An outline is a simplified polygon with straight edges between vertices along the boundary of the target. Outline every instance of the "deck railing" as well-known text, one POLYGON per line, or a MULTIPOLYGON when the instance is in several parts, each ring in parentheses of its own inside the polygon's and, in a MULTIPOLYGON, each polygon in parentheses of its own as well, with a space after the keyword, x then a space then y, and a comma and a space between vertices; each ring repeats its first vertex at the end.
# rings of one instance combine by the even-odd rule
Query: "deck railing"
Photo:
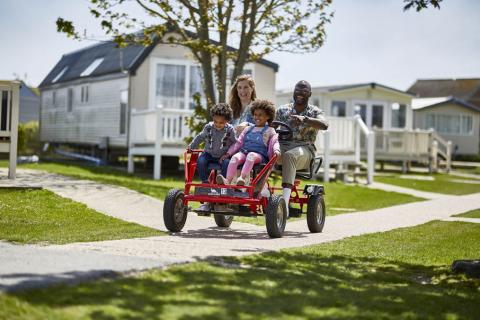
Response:
POLYGON ((16 173, 17 149, 18 128, 19 108, 19 97, 20 83, 16 81, 0 81, 0 153, 9 153, 9 170, 8 177, 11 179, 15 179, 16 173))
MULTIPOLYGON (((447 161, 447 170, 450 166, 451 143, 445 141, 432 131, 418 130, 398 130, 369 129, 359 115, 352 117, 328 117, 329 129, 320 133, 316 142, 317 152, 324 157, 324 181, 329 181, 329 171, 331 163, 351 163, 360 164, 361 156, 367 161, 367 183, 373 183, 375 160, 388 160, 421 161, 430 163, 432 171, 436 171, 437 155, 444 157, 447 161)), ((138 154, 151 154, 155 155, 154 178, 160 178, 161 155, 165 155, 170 149, 170 155, 181 154, 186 145, 184 139, 190 135, 190 131, 186 124, 186 118, 193 115, 192 110, 174 109, 167 109, 159 107, 153 110, 132 111, 129 141, 131 151, 135 147, 138 154), (151 150, 145 153, 146 148, 151 150)), ((129 171, 133 172, 133 153, 129 153, 129 171)))
POLYGON ((446 170, 450 172, 451 166, 451 142, 443 139, 434 130, 422 130, 418 129, 410 130, 395 130, 373 129, 376 134, 375 148, 376 158, 386 160, 397 160, 407 162, 412 161, 427 162, 429 166, 430 171, 434 172, 438 170, 438 157, 439 155, 446 160, 446 170))
POLYGON ((344 162, 360 164, 361 152, 362 147, 366 144, 367 162, 367 183, 372 183, 374 175, 374 159, 375 161, 374 139, 375 135, 373 131, 368 128, 359 115, 352 117, 328 117, 329 126, 328 130, 319 133, 316 143, 317 151, 323 155, 324 159, 324 174, 323 181, 329 182, 329 175, 330 165, 332 161, 338 162, 339 167, 344 162))
POLYGON ((184 144, 184 138, 190 134, 189 129, 186 125, 185 118, 192 115, 192 110, 168 109, 159 107, 155 110, 150 110, 132 111, 131 122, 130 143, 139 144, 148 144, 155 143, 158 137, 165 143, 175 144, 177 143, 184 144))

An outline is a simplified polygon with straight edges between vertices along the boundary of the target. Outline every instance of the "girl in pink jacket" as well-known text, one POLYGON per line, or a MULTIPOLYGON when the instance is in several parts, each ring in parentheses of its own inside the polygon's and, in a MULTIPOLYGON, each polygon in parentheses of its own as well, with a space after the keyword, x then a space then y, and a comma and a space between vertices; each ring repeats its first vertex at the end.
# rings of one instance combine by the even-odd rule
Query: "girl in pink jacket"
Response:
POLYGON ((275 153, 278 157, 280 154, 280 147, 278 141, 278 136, 274 129, 268 125, 274 120, 275 114, 275 108, 272 102, 265 100, 256 100, 252 103, 251 110, 255 125, 246 127, 239 136, 236 143, 230 147, 226 154, 220 158, 220 162, 231 157, 225 177, 217 175, 217 184, 230 184, 237 171, 238 166, 244 163, 240 176, 237 180, 237 185, 244 185, 246 177, 251 171, 254 165, 260 163, 266 163, 275 153))

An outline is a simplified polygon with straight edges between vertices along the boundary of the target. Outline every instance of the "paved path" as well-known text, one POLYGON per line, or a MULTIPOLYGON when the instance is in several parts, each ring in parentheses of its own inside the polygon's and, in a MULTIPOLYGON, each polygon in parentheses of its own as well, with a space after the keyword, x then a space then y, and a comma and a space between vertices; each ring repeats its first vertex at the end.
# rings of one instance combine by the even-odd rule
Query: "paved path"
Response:
POLYGON ((442 220, 445 221, 452 221, 463 222, 476 223, 480 223, 480 218, 476 218, 460 217, 450 217, 442 220))
MULTIPOLYGON (((432 220, 445 219, 452 215, 479 208, 480 204, 480 194, 462 196, 440 196, 427 201, 417 202, 364 212, 351 213, 327 217, 324 232, 317 234, 309 233, 305 221, 288 222, 285 235, 282 239, 269 239, 264 227, 234 222, 229 230, 217 228, 212 218, 198 217, 194 214, 189 215, 184 231, 169 236, 49 246, 45 247, 30 245, 19 246, 0 242, 0 290, 11 290, 38 286, 63 281, 78 281, 116 272, 128 272, 166 266, 175 263, 180 263, 221 256, 237 256, 286 248, 310 245, 332 241, 351 236, 389 230, 421 224, 432 220)), ((62 196, 81 202, 98 211, 123 219, 162 230, 166 230, 163 224, 162 214, 163 206, 162 202, 155 199, 124 188, 104 185, 89 181, 76 180, 57 175, 28 170, 19 170, 17 180, 13 182, 5 179, 0 179, 0 186, 40 186, 53 191, 62 196)), ((0 168, 0 177, 5 176, 0 168)))
POLYGON ((380 189, 386 191, 396 192, 401 193, 408 194, 413 196, 422 198, 427 199, 437 199, 446 197, 450 197, 449 195, 437 193, 421 191, 404 187, 393 185, 377 182, 373 182, 372 184, 367 185, 367 187, 374 189, 380 189))

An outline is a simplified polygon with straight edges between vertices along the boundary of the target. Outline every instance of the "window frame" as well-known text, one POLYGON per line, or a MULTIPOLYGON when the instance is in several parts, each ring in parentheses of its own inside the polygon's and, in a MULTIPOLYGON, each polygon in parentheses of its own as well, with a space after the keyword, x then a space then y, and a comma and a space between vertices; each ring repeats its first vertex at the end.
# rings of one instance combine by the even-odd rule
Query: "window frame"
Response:
MULTIPOLYGON (((443 135, 456 136, 473 136, 474 132, 473 127, 473 116, 469 114, 456 114, 442 113, 438 113, 426 112, 424 119, 424 124, 426 129, 434 129, 438 133, 443 135), (458 121, 459 131, 458 133, 454 132, 447 132, 443 130, 439 130, 440 128, 439 123, 440 125, 440 117, 446 118, 450 120, 454 118, 454 117, 458 117, 458 121), (470 119, 470 126, 469 131, 464 130, 464 119, 470 119), (429 123, 429 117, 433 117, 433 128, 429 123)), ((449 121, 447 126, 451 125, 449 121)))
POLYGON ((81 85, 80 88, 80 103, 83 105, 85 105, 89 103, 89 99, 90 95, 89 90, 90 85, 86 84, 88 85, 81 85))

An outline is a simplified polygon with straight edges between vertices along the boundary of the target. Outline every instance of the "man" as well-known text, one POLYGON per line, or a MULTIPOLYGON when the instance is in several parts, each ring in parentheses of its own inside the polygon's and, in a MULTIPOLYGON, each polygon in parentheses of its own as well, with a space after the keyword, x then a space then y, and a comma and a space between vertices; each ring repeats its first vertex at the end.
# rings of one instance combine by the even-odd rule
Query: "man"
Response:
POLYGON ((328 127, 328 123, 323 115, 323 112, 316 106, 308 104, 309 99, 311 95, 311 86, 307 81, 301 80, 295 86, 293 97, 294 102, 280 107, 277 111, 275 120, 287 123, 292 127, 293 133, 292 141, 280 140, 282 171, 282 180, 283 196, 285 200, 288 214, 288 209, 291 190, 296 174, 297 170, 308 168, 310 162, 315 156, 316 149, 314 144, 319 130, 326 130, 328 127))

